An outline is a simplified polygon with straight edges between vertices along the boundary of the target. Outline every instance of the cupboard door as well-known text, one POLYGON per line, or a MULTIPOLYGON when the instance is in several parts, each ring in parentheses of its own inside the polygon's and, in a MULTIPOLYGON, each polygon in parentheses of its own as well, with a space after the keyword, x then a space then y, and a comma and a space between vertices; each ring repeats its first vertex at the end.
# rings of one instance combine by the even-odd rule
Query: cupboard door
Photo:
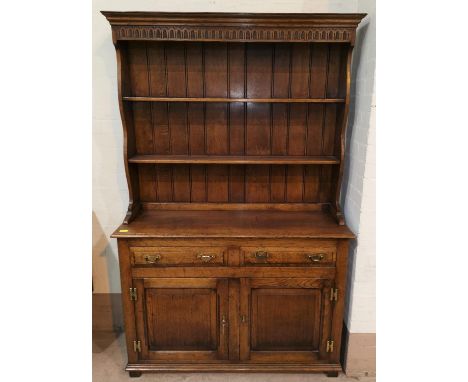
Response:
POLYGON ((182 361, 212 361, 228 358, 228 279, 202 278, 146 278, 134 280, 134 285, 137 289, 136 314, 137 333, 141 349, 138 357, 143 360, 182 361))
POLYGON ((242 361, 261 362, 324 362, 328 361, 327 343, 329 339, 331 322, 330 295, 332 284, 330 280, 317 279, 281 278, 243 278, 241 282, 240 315, 240 357, 242 361))

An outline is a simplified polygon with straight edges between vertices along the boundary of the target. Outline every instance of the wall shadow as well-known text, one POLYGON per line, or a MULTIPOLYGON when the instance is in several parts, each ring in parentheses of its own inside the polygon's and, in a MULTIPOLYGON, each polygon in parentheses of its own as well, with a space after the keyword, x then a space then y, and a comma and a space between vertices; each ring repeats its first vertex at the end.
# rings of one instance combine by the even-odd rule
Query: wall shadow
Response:
MULTIPOLYGON (((113 251, 110 242, 93 210, 92 218, 93 240, 92 257, 93 255, 93 289, 92 324, 93 332, 121 333, 123 330, 123 313, 120 293, 109 293, 111 289, 110 281, 116 269, 119 270, 118 259, 113 255, 113 251), (104 281, 109 284, 106 289, 108 293, 96 293, 96 284, 102 290, 102 286, 98 285, 104 281), (99 277, 103 277, 97 283, 95 279, 99 277), (100 261, 103 256, 105 258, 105 262, 100 261)), ((93 333, 93 352, 95 349, 95 337, 100 345, 97 347, 104 351, 116 338, 110 334, 106 335, 101 334, 96 337, 93 333)))

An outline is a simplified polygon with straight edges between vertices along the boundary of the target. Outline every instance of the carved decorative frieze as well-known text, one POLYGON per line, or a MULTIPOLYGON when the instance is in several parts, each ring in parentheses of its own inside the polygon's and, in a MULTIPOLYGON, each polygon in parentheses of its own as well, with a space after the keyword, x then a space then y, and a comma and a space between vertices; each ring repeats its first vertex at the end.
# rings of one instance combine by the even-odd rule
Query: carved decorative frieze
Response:
POLYGON ((181 26, 150 26, 146 25, 128 26, 114 25, 113 30, 115 40, 155 40, 192 41, 196 40, 205 41, 278 41, 305 42, 354 42, 355 33, 353 28, 313 27, 290 27, 286 28, 270 27, 229 27, 181 26))

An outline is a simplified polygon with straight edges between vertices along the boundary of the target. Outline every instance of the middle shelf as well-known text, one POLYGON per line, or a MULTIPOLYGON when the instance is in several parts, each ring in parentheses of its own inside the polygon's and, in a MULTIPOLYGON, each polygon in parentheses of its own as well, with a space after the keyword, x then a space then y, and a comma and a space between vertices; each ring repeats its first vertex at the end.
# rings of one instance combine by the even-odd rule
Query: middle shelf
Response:
POLYGON ((268 155, 264 156, 245 156, 223 155, 155 155, 147 154, 145 155, 134 155, 128 159, 128 163, 151 164, 237 164, 241 165, 250 164, 279 164, 302 165, 312 164, 327 165, 340 164, 340 159, 334 156, 272 156, 268 155))
POLYGON ((343 98, 236 98, 214 97, 161 97, 139 96, 123 96, 123 101, 152 102, 200 102, 209 103, 213 102, 220 103, 232 103, 236 102, 249 103, 343 103, 347 100, 343 98))

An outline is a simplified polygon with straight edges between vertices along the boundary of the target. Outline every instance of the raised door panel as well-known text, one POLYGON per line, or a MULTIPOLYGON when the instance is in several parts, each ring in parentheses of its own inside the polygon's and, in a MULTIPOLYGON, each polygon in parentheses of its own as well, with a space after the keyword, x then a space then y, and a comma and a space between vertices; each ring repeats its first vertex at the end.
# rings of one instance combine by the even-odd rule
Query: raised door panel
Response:
POLYGON ((240 357, 242 361, 259 362, 327 362, 328 358, 326 344, 329 339, 331 322, 330 293, 331 281, 322 279, 282 278, 247 278, 241 280, 241 297, 240 357))
POLYGON ((251 349, 255 351, 268 350, 313 350, 318 348, 320 314, 320 291, 312 289, 279 289, 253 289, 251 297, 251 314, 253 326, 251 332, 251 349))
POLYGON ((228 351, 227 333, 228 307, 228 280, 207 278, 186 278, 180 279, 149 278, 133 280, 137 290, 136 312, 137 332, 141 345, 140 360, 181 361, 213 361, 227 359, 228 351))

